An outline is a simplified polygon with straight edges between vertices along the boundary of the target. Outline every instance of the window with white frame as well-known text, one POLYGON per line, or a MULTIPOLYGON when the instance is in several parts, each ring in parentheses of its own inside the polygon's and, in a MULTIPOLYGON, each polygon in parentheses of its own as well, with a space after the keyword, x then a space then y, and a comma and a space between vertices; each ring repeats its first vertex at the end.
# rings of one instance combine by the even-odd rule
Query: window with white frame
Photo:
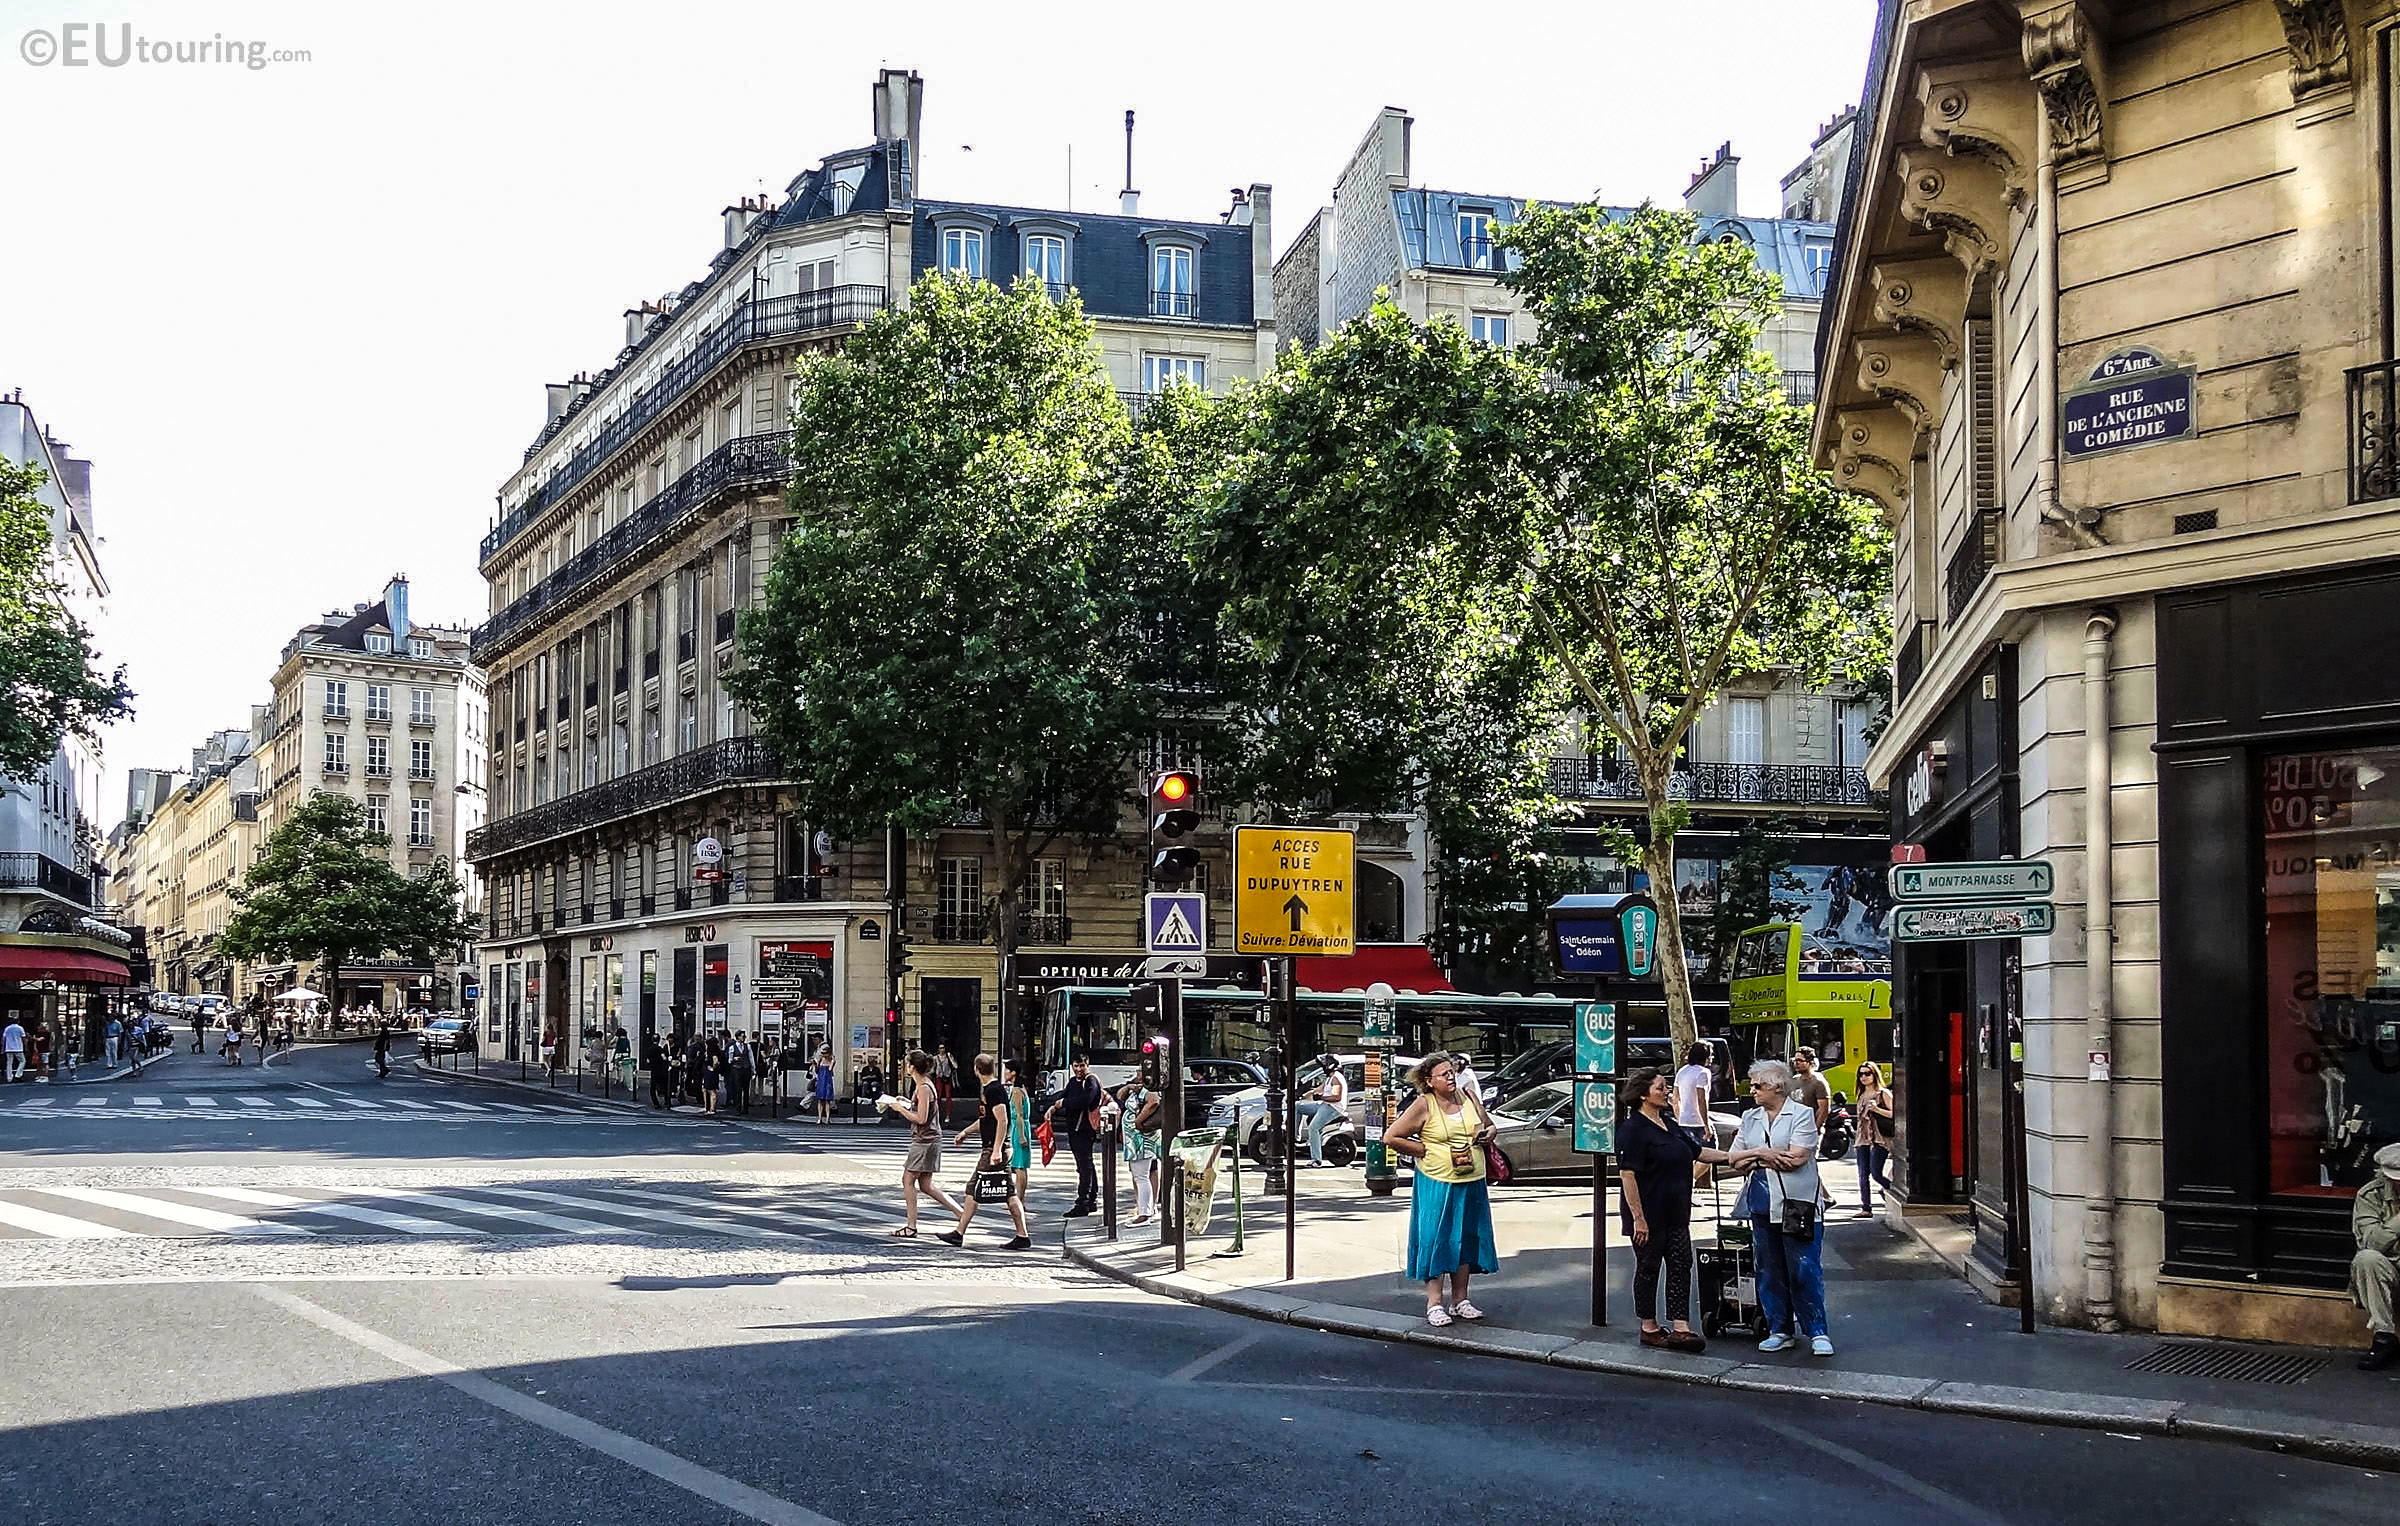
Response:
POLYGON ((410 719, 412 723, 430 724, 434 719, 434 692, 431 688, 417 687, 411 689, 411 702, 410 719))
POLYGON ((1063 290, 1067 283, 1066 242, 1062 237, 1052 234, 1028 234, 1023 242, 1023 273, 1047 284, 1053 294, 1063 290))
POLYGON ((1190 248, 1177 245, 1160 245, 1151 251, 1152 314, 1159 316, 1188 318, 1194 316, 1193 252, 1190 248))
POLYGON ((1148 750, 1148 772, 1152 776, 1171 770, 1184 770, 1205 778, 1204 755, 1200 739, 1187 734, 1168 732, 1152 735, 1148 750))
POLYGON ((413 847, 427 847, 433 844, 432 803, 430 799, 411 799, 409 818, 409 844, 413 847))
POLYGON ((937 918, 942 925, 936 935, 971 938, 979 934, 983 906, 982 865, 980 856, 943 857, 937 860, 937 918))
POLYGON ((325 714, 327 718, 347 718, 349 714, 347 681, 341 680, 327 680, 325 686, 325 714))
POLYGON ((1484 313, 1472 313, 1469 320, 1469 337, 1476 342, 1505 348, 1509 342, 1509 318, 1506 314, 1484 313))
POLYGON ((1858 768, 1863 766, 1868 749, 1866 735, 1871 713, 1871 705, 1867 700, 1853 698, 1835 701, 1835 727, 1838 765, 1848 768, 1858 768))
POLYGON ((1484 209, 1465 209, 1457 214, 1457 230, 1462 262, 1467 268, 1488 270, 1495 267, 1495 253, 1491 238, 1492 211, 1484 209))
POLYGON ((369 831, 376 834, 388 833, 388 795, 371 793, 366 796, 366 824, 369 831))
POLYGON ((981 231, 968 228, 947 228, 941 232, 941 268, 944 273, 963 278, 981 278, 984 273, 984 240, 981 231))
POLYGON ((366 738, 366 771, 369 776, 389 776, 389 742, 386 737, 375 735, 366 738))
POLYGON ((1042 858, 1035 861, 1029 885, 1029 908, 1036 916, 1053 919, 1064 918, 1067 907, 1067 864, 1064 858, 1042 858))
POLYGON ((379 653, 387 653, 392 650, 391 638, 387 633, 371 632, 365 636, 365 649, 370 652, 379 653))
POLYGON ((337 772, 346 770, 346 735, 339 733, 328 733, 324 739, 324 766, 327 771, 337 772))
POLYGON ((1762 698, 1737 696, 1731 699, 1728 706, 1728 730, 1727 761, 1736 764, 1759 764, 1764 762, 1765 702, 1762 698))
POLYGON ((430 740, 415 739, 410 742, 410 778, 429 780, 434 777, 433 746, 430 740))
POLYGON ((1197 356, 1145 354, 1143 358, 1143 382, 1145 391, 1155 393, 1174 383, 1183 383, 1204 391, 1207 385, 1206 358, 1197 356))
POLYGON ((365 686, 365 719, 372 721, 388 721, 392 720, 391 697, 391 686, 387 684, 370 683, 365 686))

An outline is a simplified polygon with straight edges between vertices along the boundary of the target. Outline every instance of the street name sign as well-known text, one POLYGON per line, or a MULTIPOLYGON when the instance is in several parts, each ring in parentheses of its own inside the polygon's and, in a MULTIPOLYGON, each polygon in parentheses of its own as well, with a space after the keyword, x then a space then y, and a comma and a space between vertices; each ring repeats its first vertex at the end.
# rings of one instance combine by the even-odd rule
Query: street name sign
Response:
POLYGON ((1574 1085, 1573 1148, 1579 1153, 1595 1155, 1613 1154, 1616 1117, 1616 1092, 1614 1083, 1606 1080, 1576 1080, 1574 1085))
POLYGON ((1983 902, 2044 901, 2054 894, 2055 876, 2051 863, 2044 859, 1894 864, 1888 872, 1891 892, 1897 902, 1983 902))
POLYGON ((1582 1076, 1611 1076, 1616 1070, 1617 1033, 1616 1004, 1608 1002, 1588 1002, 1577 1004, 1576 1015, 1575 1073, 1582 1076))
POLYGON ((1235 828, 1235 947, 1238 954, 1347 955, 1354 953, 1355 835, 1351 830, 1273 826, 1243 826, 1235 828))
POLYGON ((2013 905, 1904 905, 1894 909, 1892 935, 1897 941, 1910 942, 2010 939, 2050 934, 2055 926, 2053 907, 2047 902, 2013 905))
POLYGON ((1186 892, 1152 892, 1145 897, 1145 921, 1146 949, 1153 954, 1201 954, 1206 952, 1205 894, 1186 892))

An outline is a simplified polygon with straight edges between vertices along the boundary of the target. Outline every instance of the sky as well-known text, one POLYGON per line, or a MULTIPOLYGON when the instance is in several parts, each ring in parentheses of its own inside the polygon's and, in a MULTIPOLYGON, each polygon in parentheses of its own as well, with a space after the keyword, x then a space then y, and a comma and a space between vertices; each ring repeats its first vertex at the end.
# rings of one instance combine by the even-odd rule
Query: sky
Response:
POLYGON ((102 822, 121 817, 128 766, 180 767, 210 730, 246 724, 294 630, 408 575, 416 619, 474 624, 488 607, 475 556, 499 487, 543 422, 543 384, 607 366, 623 340, 623 309, 694 280, 721 244, 721 209, 871 138, 869 86, 886 65, 924 76, 922 195, 1090 210, 1112 206, 1122 176, 1123 112, 1137 111, 1134 178, 1148 213, 1213 218, 1238 184, 1274 186, 1276 253, 1299 231, 1382 106, 1410 111, 1417 183, 1494 194, 1672 203, 1721 141, 1741 156, 1741 211, 1767 216, 1821 123, 1859 96, 1873 0, 1523 0, 1508 6, 1223 1, 1181 9, 1071 2, 1016 8, 927 0, 905 7, 733 3, 328 5, 0 0, 0 137, 9 179, 0 207, 0 381, 93 468, 94 506, 111 594, 99 635, 138 693, 135 717, 108 730, 102 822), (116 63, 121 24, 158 59, 116 63), (246 61, 248 43, 306 59, 246 61))

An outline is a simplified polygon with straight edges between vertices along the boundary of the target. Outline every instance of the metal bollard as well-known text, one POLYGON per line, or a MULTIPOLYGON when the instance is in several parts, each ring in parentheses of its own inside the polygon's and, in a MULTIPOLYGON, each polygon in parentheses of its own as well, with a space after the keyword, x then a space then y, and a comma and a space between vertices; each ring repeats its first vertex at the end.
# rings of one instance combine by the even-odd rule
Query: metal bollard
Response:
POLYGON ((1104 1151, 1101 1165, 1104 1231, 1107 1239, 1113 1242, 1118 1238, 1118 1221, 1116 1175, 1117 1151, 1112 1147, 1115 1137, 1114 1131, 1103 1131, 1099 1137, 1099 1146, 1104 1151))
POLYGON ((1176 1272, 1184 1272, 1186 1265, 1188 1233, 1183 1218, 1183 1196, 1185 1164, 1180 1155, 1170 1151, 1168 1169, 1165 1176, 1165 1187, 1169 1196, 1167 1202, 1160 1205, 1163 1213, 1172 1213, 1176 1272))

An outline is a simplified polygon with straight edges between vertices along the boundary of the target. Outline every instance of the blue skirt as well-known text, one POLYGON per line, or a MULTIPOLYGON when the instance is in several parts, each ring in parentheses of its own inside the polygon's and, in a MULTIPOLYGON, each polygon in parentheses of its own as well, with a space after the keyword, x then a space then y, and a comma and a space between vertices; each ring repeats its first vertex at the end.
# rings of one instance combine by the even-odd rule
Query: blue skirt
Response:
POLYGON ((821 1068, 816 1071, 813 1089, 815 1099, 819 1102, 830 1102, 833 1098, 833 1076, 831 1070, 821 1068))
POLYGON ((1483 1275, 1497 1272, 1496 1249, 1489 1206, 1488 1182, 1481 1179, 1456 1184, 1441 1182, 1420 1171, 1414 1175, 1406 1275, 1411 1281, 1426 1281, 1462 1270, 1483 1275))

